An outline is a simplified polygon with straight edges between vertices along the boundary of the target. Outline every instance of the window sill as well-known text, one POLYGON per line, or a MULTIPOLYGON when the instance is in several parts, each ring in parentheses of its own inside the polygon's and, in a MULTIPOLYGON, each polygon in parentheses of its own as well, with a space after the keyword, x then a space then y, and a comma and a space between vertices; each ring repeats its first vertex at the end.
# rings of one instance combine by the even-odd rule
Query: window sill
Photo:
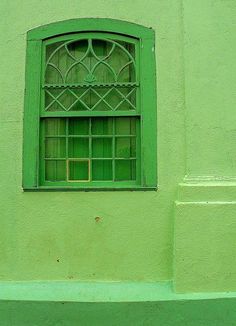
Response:
POLYGON ((54 186, 42 186, 38 187, 24 187, 23 190, 24 192, 39 191, 72 191, 87 192, 112 191, 157 191, 158 187, 154 186, 150 187, 138 186, 134 186, 119 187, 82 187, 84 188, 66 186, 62 187, 54 186))

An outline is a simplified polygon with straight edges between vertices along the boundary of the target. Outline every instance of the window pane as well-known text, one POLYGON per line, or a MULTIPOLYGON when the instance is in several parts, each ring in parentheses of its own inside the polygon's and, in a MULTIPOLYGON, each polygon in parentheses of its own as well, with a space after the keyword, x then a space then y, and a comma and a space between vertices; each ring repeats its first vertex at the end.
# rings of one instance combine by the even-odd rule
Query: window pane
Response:
POLYGON ((88 41, 84 39, 76 41, 75 41, 72 43, 68 44, 67 49, 68 47, 68 49, 75 59, 79 60, 83 58, 86 53, 88 46, 88 41))
POLYGON ((58 161, 51 160, 49 161, 45 161, 45 180, 48 181, 65 181, 66 179, 66 161, 62 160, 58 161))
MULTIPOLYGON (((71 43, 67 45, 67 48, 70 54, 74 59, 79 61, 80 60, 85 56, 88 46, 88 41, 84 39, 83 40, 79 40, 71 43)), ((83 69, 83 66, 79 65, 75 65, 68 75, 67 81, 70 83, 77 82, 80 80, 82 80, 87 76, 87 72, 86 69, 83 69)))
POLYGON ((120 103, 116 106, 116 110, 121 111, 131 110, 135 110, 136 108, 136 90, 134 87, 124 88, 118 88, 117 86, 116 91, 119 95, 121 99, 120 103))
POLYGON ((126 42, 121 41, 117 41, 120 45, 121 46, 116 46, 112 54, 107 60, 108 64, 110 64, 115 71, 117 75, 119 81, 125 82, 129 82, 134 81, 135 77, 134 66, 132 63, 128 64, 131 60, 131 59, 127 54, 128 51, 133 57, 135 56, 134 49, 134 45, 126 42), (123 50, 124 49, 128 50, 127 51, 127 52, 123 50))
POLYGON ((71 158, 88 158, 89 154, 89 139, 87 138, 76 138, 72 137, 74 138, 69 138, 68 143, 68 156, 71 158))
POLYGON ((72 111, 81 110, 86 110, 87 108, 84 104, 83 102, 78 100, 78 96, 81 96, 81 91, 82 93, 86 91, 84 91, 73 89, 59 89, 55 88, 57 89, 46 89, 45 92, 45 110, 48 111, 67 111, 74 110, 72 111))
POLYGON ((92 180, 96 181, 103 180, 112 180, 112 160, 93 160, 92 163, 92 180))
POLYGON ((115 143, 116 141, 116 145, 115 156, 118 158, 124 158, 135 157, 136 153, 136 138, 134 137, 130 138, 120 137, 118 138, 116 138, 115 143))
POLYGON ((65 135, 66 133, 66 119, 60 118, 48 118, 46 119, 45 120, 45 134, 46 136, 50 136, 65 135))
POLYGON ((45 141, 45 157, 48 158, 65 158, 66 156, 66 141, 64 137, 62 138, 46 138, 45 141))
POLYGON ((92 157, 97 158, 112 158, 112 138, 93 138, 92 141, 92 157))
POLYGON ((129 134, 135 135, 136 133, 136 118, 130 118, 122 117, 120 118, 116 118, 115 121, 115 131, 116 135, 131 135, 129 134))
POLYGON ((134 160, 116 160, 115 163, 115 180, 120 181, 122 181, 135 180, 136 176, 136 161, 134 160))
POLYGON ((93 181, 101 181, 105 180, 116 181, 127 181, 136 179, 136 135, 135 137, 137 117, 130 117, 70 117, 68 118, 49 118, 45 119, 45 158, 47 159, 45 175, 46 174, 47 181, 56 181, 65 180, 74 181, 78 180, 93 181), (68 172, 65 164, 66 159, 69 159, 68 164, 68 172), (87 161, 91 160, 91 178, 90 175, 90 163, 87 161))
POLYGON ((92 121, 92 134, 95 135, 111 135, 112 133, 113 128, 112 127, 113 123, 112 118, 93 118, 92 121))
POLYGON ((84 95, 81 96, 81 100, 85 105, 88 109, 90 109, 94 110, 96 106, 100 99, 100 97, 96 91, 95 88, 88 88, 90 89, 86 89, 83 92, 84 95))
POLYGON ((74 181, 78 180, 79 181, 89 181, 89 161, 69 161, 68 164, 69 164, 68 169, 69 167, 69 174, 68 179, 72 181, 74 180, 74 181))
POLYGON ((47 67, 45 77, 45 82, 50 84, 63 82, 62 77, 66 72, 68 67, 74 62, 73 60, 68 54, 65 47, 63 46, 63 42, 57 42, 46 47, 46 56, 50 63, 47 67), (57 69, 54 68, 57 67, 57 69))
POLYGON ((89 133, 89 118, 71 118, 73 119, 69 119, 69 135, 88 135, 89 133))

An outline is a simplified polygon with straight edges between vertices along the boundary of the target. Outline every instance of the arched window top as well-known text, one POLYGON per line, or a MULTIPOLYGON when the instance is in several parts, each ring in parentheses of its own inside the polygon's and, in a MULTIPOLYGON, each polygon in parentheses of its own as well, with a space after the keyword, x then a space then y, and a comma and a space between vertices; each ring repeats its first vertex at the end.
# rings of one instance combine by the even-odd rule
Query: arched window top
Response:
POLYGON ((77 111, 85 110, 94 111, 119 110, 124 111, 137 109, 137 95, 139 84, 139 50, 140 43, 138 39, 114 33, 92 31, 88 32, 72 33, 54 37, 43 40, 42 63, 42 85, 45 91, 45 111, 77 111))
POLYGON ((28 30, 27 39, 30 40, 44 40, 48 38, 70 33, 97 31, 106 32, 121 34, 139 39, 150 39, 154 38, 154 33, 153 29, 137 24, 119 20, 104 18, 80 18, 78 19, 74 19, 57 22, 35 28, 29 31, 28 30))
POLYGON ((92 32, 86 33, 82 32, 78 34, 67 34, 66 36, 51 38, 45 42, 45 83, 65 85, 70 84, 96 84, 133 83, 137 82, 136 65, 137 44, 136 40, 115 34, 103 33, 96 33, 92 32))

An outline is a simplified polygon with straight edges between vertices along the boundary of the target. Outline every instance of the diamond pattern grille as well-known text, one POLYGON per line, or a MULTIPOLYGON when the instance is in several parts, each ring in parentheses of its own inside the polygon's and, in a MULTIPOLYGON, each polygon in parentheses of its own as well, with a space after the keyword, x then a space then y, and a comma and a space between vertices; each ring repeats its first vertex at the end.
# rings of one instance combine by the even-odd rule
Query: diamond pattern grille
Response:
POLYGON ((93 87, 85 88, 75 88, 55 89, 53 88, 45 89, 45 111, 82 111, 86 110, 91 111, 104 111, 111 110, 109 111, 124 110, 136 110, 136 87, 121 87, 113 86, 108 88, 97 88, 93 87))

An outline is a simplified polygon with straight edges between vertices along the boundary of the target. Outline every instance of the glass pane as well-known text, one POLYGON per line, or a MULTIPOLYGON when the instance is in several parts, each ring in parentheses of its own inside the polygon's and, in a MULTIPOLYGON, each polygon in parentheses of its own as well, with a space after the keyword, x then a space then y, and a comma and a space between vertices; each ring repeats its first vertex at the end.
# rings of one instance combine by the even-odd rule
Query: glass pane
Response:
POLYGON ((45 180, 48 181, 65 181, 66 179, 66 161, 60 160, 61 161, 51 160, 49 161, 45 161, 45 180))
MULTIPOLYGON (((57 98, 56 105, 58 105, 60 110, 68 111, 75 105, 76 101, 76 96, 67 89, 61 91, 61 95, 57 98)), ((52 92, 51 89, 50 92, 52 92)))
POLYGON ((89 118, 72 118, 74 119, 69 119, 69 135, 88 135, 89 133, 89 118))
POLYGON ((68 143, 68 156, 71 158, 88 158, 89 154, 89 139, 87 138, 69 138, 68 143))
POLYGON ((108 135, 112 134, 112 129, 113 131, 112 124, 112 118, 93 118, 92 121, 92 134, 95 135, 108 135))
POLYGON ((63 42, 58 43, 60 42, 56 43, 59 46, 55 47, 55 44, 53 45, 48 45, 46 48, 46 57, 47 55, 49 61, 46 68, 45 81, 45 82, 50 84, 57 83, 62 83, 67 70, 74 62, 74 60, 69 56, 67 51, 66 50, 65 46, 62 46, 63 42))
POLYGON ((89 91, 89 89, 85 88, 86 89, 82 88, 71 88, 66 91, 64 99, 62 96, 62 100, 60 97, 60 102, 65 106, 67 110, 72 111, 84 111, 89 109, 90 107, 90 103, 89 99, 87 102, 85 99, 86 95, 89 91))
POLYGON ((82 59, 85 55, 87 51, 88 45, 88 41, 86 39, 82 39, 82 40, 75 41, 67 45, 67 48, 70 54, 74 59, 78 61, 82 59))
POLYGON ((99 95, 96 92, 93 88, 89 88, 91 89, 85 89, 85 92, 83 89, 83 94, 80 99, 81 103, 82 103, 89 109, 93 110, 96 104, 100 99, 99 95))
POLYGON ((135 135, 136 133, 136 118, 130 118, 122 117, 120 118, 116 118, 115 121, 115 131, 116 135, 131 135, 129 134, 135 135))
MULTIPOLYGON (((104 65, 102 61, 101 63, 99 63, 94 71, 94 75, 95 79, 102 83, 112 83, 116 82, 116 77, 115 73, 111 70, 109 66, 105 64, 104 65)), ((106 62, 105 60, 104 62, 106 62)))
POLYGON ((51 89, 51 88, 45 90, 45 110, 48 111, 64 111, 69 110, 72 105, 76 100, 75 96, 68 91, 70 90, 64 89, 51 89))
POLYGON ((118 181, 122 181, 135 180, 136 178, 136 161, 134 160, 116 160, 115 163, 115 180, 118 181))
POLYGON ((45 120, 45 134, 46 136, 50 136, 65 135, 66 133, 66 119, 62 118, 48 118, 46 119, 45 120))
POLYGON ((102 96, 105 96, 104 99, 107 104, 109 109, 115 110, 116 108, 120 103, 123 99, 121 95, 116 91, 116 87, 107 88, 109 89, 105 89, 106 93, 102 96))
POLYGON ((128 51, 131 55, 134 54, 134 46, 135 45, 124 42, 120 42, 118 41, 120 45, 119 47, 117 44, 111 56, 107 59, 107 63, 112 67, 115 72, 118 79, 118 81, 125 82, 129 82, 134 81, 135 75, 133 62, 132 64, 132 58, 128 55, 128 51))
POLYGON ((92 163, 92 180, 96 181, 101 180, 112 180, 112 160, 93 160, 92 163))
POLYGON ((69 177, 68 179, 72 181, 74 180, 78 180, 80 181, 84 180, 85 181, 89 181, 89 161, 70 161, 68 162, 69 166, 69 177))
POLYGON ((112 109, 111 106, 106 102, 102 101, 97 103, 96 104, 93 108, 93 111, 110 111, 112 109))
POLYGON ((112 49, 112 45, 114 45, 110 42, 105 41, 107 40, 94 39, 93 38, 92 43, 93 50, 97 57, 99 57, 101 59, 105 59, 112 49))
POLYGON ((120 158, 124 158, 135 157, 136 153, 136 138, 134 137, 130 138, 118 137, 120 138, 116 138, 115 143, 116 143, 115 156, 115 157, 120 158))
POLYGON ((66 156, 66 139, 64 138, 46 138, 45 141, 45 157, 48 158, 65 158, 66 156))
POLYGON ((119 94, 120 100, 118 104, 116 105, 115 109, 118 110, 122 111, 131 110, 135 110, 136 108, 136 89, 134 88, 127 88, 121 87, 123 88, 116 87, 116 93, 119 94))
POLYGON ((99 158, 112 158, 112 138, 93 138, 92 141, 92 157, 99 158))
POLYGON ((53 43, 46 46, 46 61, 48 61, 48 60, 56 49, 61 45, 64 43, 62 42, 55 42, 57 43, 53 43))

